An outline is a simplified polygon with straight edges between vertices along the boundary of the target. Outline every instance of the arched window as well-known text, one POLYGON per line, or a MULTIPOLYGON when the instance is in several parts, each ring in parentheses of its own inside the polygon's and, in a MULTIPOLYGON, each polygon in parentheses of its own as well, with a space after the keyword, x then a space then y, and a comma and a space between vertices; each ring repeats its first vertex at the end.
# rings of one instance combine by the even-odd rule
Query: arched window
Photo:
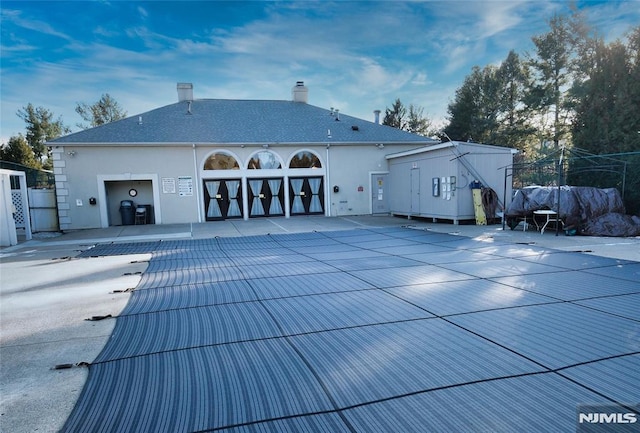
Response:
POLYGON ((301 151, 294 156, 291 160, 289 167, 292 168, 321 168, 322 166, 320 161, 318 157, 314 154, 308 151, 301 151))
POLYGON ((269 151, 260 151, 253 156, 249 162, 248 167, 250 169, 281 169, 282 167, 281 163, 277 156, 273 153, 269 151))
POLYGON ((239 169, 239 164, 233 156, 223 153, 215 153, 208 157, 204 164, 204 170, 235 170, 239 169))

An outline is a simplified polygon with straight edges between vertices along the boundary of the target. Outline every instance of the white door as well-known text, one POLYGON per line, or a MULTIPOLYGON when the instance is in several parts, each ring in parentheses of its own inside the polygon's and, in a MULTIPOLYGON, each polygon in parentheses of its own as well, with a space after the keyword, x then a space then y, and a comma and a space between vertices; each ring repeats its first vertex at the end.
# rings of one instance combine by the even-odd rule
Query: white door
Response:
POLYGON ((372 205, 372 214, 385 214, 390 212, 388 185, 388 174, 372 174, 371 177, 372 205))
POLYGON ((418 168, 411 169, 411 215, 420 215, 420 169, 418 168))

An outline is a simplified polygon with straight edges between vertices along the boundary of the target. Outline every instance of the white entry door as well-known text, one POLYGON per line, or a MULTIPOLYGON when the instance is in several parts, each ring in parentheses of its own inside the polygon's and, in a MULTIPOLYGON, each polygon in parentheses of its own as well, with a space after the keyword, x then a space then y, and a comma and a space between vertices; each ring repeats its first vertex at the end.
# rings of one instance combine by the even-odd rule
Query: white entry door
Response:
POLYGON ((420 168, 415 168, 411 170, 411 215, 420 215, 420 168))
POLYGON ((388 174, 371 174, 372 214, 386 214, 390 212, 388 185, 388 174))

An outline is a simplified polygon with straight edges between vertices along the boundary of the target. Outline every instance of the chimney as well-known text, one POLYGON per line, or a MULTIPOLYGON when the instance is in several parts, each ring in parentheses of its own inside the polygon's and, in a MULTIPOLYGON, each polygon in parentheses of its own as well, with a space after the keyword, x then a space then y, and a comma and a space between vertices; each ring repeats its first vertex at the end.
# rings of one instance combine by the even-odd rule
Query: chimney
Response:
POLYGON ((178 100, 179 102, 188 101, 193 101, 193 84, 191 83, 177 83, 178 100))
POLYGON ((375 124, 379 124, 380 122, 380 116, 381 110, 374 110, 374 122, 375 124))
POLYGON ((298 102, 307 103, 308 101, 308 88, 305 86, 303 81, 297 81, 295 86, 292 89, 292 98, 294 102, 298 102))

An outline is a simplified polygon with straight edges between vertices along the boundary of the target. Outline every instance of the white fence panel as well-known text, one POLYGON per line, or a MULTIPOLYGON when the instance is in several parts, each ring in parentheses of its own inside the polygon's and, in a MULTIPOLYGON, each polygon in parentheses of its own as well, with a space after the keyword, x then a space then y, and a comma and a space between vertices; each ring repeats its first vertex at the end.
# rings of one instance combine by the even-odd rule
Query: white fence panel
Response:
POLYGON ((56 202, 55 190, 51 189, 42 189, 28 188, 30 212, 32 228, 32 232, 54 231, 58 231, 58 224, 56 202))

